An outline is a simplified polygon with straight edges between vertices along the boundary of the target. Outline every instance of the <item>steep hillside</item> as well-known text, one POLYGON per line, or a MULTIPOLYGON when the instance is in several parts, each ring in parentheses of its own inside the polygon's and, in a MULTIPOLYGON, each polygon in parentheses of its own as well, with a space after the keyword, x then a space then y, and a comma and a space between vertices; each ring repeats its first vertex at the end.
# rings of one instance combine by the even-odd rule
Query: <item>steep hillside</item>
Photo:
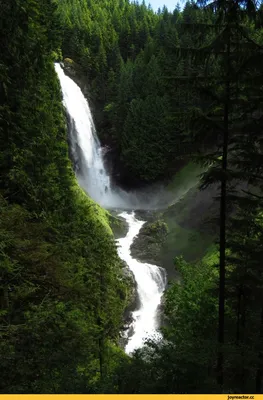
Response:
POLYGON ((110 224, 109 215, 84 194, 77 184, 68 155, 66 124, 59 83, 54 69, 51 51, 56 45, 56 25, 53 25, 52 2, 47 0, 40 5, 33 1, 27 1, 23 4, 5 1, 3 11, 4 30, 1 43, 1 95, 0 114, 1 119, 0 232, 0 321, 1 325, 0 338, 0 393, 49 393, 94 392, 98 381, 114 366, 114 358, 122 357, 122 353, 116 346, 125 308, 128 304, 130 295, 129 280, 123 273, 123 267, 118 257, 110 224))

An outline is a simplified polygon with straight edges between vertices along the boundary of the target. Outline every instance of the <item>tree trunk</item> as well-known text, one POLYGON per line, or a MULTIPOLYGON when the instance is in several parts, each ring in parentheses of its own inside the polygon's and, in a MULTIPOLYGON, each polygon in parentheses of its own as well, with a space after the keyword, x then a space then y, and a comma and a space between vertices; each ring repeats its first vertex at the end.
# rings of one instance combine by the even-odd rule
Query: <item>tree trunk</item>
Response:
POLYGON ((229 110, 230 88, 230 81, 229 77, 230 69, 230 37, 231 33, 229 27, 227 27, 228 35, 226 58, 226 87, 225 94, 224 117, 224 133, 223 144, 222 167, 221 195, 220 200, 220 261, 219 265, 220 269, 219 274, 220 275, 219 282, 219 304, 218 327, 218 348, 217 371, 217 382, 222 388, 224 381, 223 371, 224 357, 223 353, 224 337, 225 311, 225 275, 226 241, 226 195, 227 181, 226 177, 227 165, 228 147, 229 125, 229 110))
POLYGON ((257 367, 256 380, 256 393, 262 393, 262 386, 263 368, 263 353, 262 349, 263 337, 263 306, 262 304, 261 313, 261 318, 260 329, 259 342, 261 347, 259 351, 258 368, 257 367))
MULTIPOLYGON (((100 315, 98 317, 98 324, 100 328, 99 339, 98 338, 99 354, 100 376, 102 380, 104 376, 104 323, 100 315)), ((100 314, 102 312, 105 301, 103 297, 104 291, 104 282, 103 271, 101 267, 100 272, 100 293, 99 306, 99 310, 100 314)))
POLYGON ((245 350, 245 338, 246 318, 246 294, 245 289, 243 292, 241 306, 241 345, 242 343, 241 352, 242 361, 241 378, 241 390, 244 394, 245 391, 246 381, 246 374, 245 367, 246 363, 245 350))
POLYGON ((103 346, 104 348, 103 343, 103 339, 101 336, 99 339, 99 357, 100 373, 100 377, 102 380, 103 376, 103 349, 104 351, 103 346))
POLYGON ((238 301, 237 314, 237 318, 236 335, 236 344, 238 347, 240 340, 240 322, 241 306, 241 300, 242 292, 240 287, 238 290, 238 301))

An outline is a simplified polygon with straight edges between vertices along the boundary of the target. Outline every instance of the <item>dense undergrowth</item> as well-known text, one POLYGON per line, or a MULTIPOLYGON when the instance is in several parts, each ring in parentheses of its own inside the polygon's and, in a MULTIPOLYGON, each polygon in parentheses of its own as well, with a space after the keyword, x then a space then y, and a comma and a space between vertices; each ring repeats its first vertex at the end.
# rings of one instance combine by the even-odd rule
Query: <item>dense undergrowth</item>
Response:
POLYGON ((60 87, 49 52, 57 29, 51 26, 50 11, 53 5, 48 1, 41 5, 34 1, 28 1, 22 6, 21 2, 5 1, 3 7, 7 41, 1 45, 1 67, 2 93, 0 109, 1 125, 0 263, 1 267, 0 284, 1 307, 0 352, 1 356, 0 381, 1 393, 63 393, 96 391, 96 385, 113 366, 115 358, 122 357, 122 353, 116 346, 124 312, 129 296, 129 286, 122 273, 122 266, 118 257, 110 224, 110 216, 89 198, 79 187, 76 181, 69 158, 65 115, 62 107, 60 87))

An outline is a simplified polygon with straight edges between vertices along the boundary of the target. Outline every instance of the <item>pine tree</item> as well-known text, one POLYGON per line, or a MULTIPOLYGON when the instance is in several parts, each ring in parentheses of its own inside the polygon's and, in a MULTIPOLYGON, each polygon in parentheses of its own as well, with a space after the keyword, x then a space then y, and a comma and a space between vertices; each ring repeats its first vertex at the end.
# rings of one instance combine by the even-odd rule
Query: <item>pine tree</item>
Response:
MULTIPOLYGON (((233 163, 234 151, 233 152, 234 142, 238 140, 239 129, 237 120, 244 111, 244 105, 241 100, 240 86, 246 88, 246 81, 240 72, 242 68, 238 68, 238 60, 242 63, 259 52, 259 47, 249 39, 242 23, 244 16, 244 9, 249 10, 251 15, 255 10, 254 4, 249 2, 224 2, 215 2, 211 5, 217 13, 218 19, 214 27, 208 25, 201 28, 206 31, 210 29, 212 33, 206 37, 205 45, 195 48, 181 49, 181 58, 190 59, 191 63, 183 72, 187 74, 197 96, 191 96, 188 100, 192 114, 191 123, 188 127, 196 135, 194 140, 201 139, 210 141, 209 135, 213 135, 213 144, 218 146, 218 150, 206 159, 207 164, 213 163, 204 177, 202 188, 207 187, 210 183, 220 182, 220 216, 219 221, 220 227, 219 250, 220 248, 219 272, 218 346, 217 373, 217 382, 223 391, 224 379, 224 354, 225 332, 225 303, 226 289, 225 285, 226 273, 226 228, 228 209, 228 198, 227 191, 233 175, 230 170, 229 157, 231 151, 231 168, 233 163), (197 107, 197 99, 202 106, 197 107), (205 137, 204 130, 207 134, 207 140, 205 137)), ((189 28, 198 30, 199 24, 193 24, 188 20, 189 28)), ((175 77, 175 81, 183 82, 183 78, 175 77)), ((189 112, 185 113, 189 120, 189 112)))

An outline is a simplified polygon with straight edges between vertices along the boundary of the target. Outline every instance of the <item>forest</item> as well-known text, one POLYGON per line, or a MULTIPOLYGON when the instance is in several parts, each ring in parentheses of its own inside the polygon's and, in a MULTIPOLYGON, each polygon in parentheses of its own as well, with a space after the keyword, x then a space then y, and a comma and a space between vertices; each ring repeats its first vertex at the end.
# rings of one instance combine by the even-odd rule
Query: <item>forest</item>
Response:
POLYGON ((156 13, 147 3, 125 0, 20 0, 1 0, 0 33, 0 355, 0 393, 82 393, 150 394, 241 393, 263 393, 263 134, 263 4, 254 0, 187 1, 170 12, 165 6, 156 13), (88 86, 97 132, 102 143, 110 147, 113 180, 122 187, 134 188, 171 180, 176 173, 190 161, 205 168, 200 176, 199 189, 205 193, 214 185, 219 189, 215 203, 219 214, 212 222, 217 229, 217 237, 205 256, 190 263, 180 256, 172 261, 181 278, 170 281, 164 295, 165 326, 161 327, 163 341, 149 340, 129 357, 119 343, 119 334, 124 322, 123 317, 131 300, 131 282, 123 272, 123 264, 118 255, 113 232, 114 216, 90 199, 78 184, 70 161, 66 114, 62 104, 62 94, 53 63, 61 61, 73 69, 88 86))

